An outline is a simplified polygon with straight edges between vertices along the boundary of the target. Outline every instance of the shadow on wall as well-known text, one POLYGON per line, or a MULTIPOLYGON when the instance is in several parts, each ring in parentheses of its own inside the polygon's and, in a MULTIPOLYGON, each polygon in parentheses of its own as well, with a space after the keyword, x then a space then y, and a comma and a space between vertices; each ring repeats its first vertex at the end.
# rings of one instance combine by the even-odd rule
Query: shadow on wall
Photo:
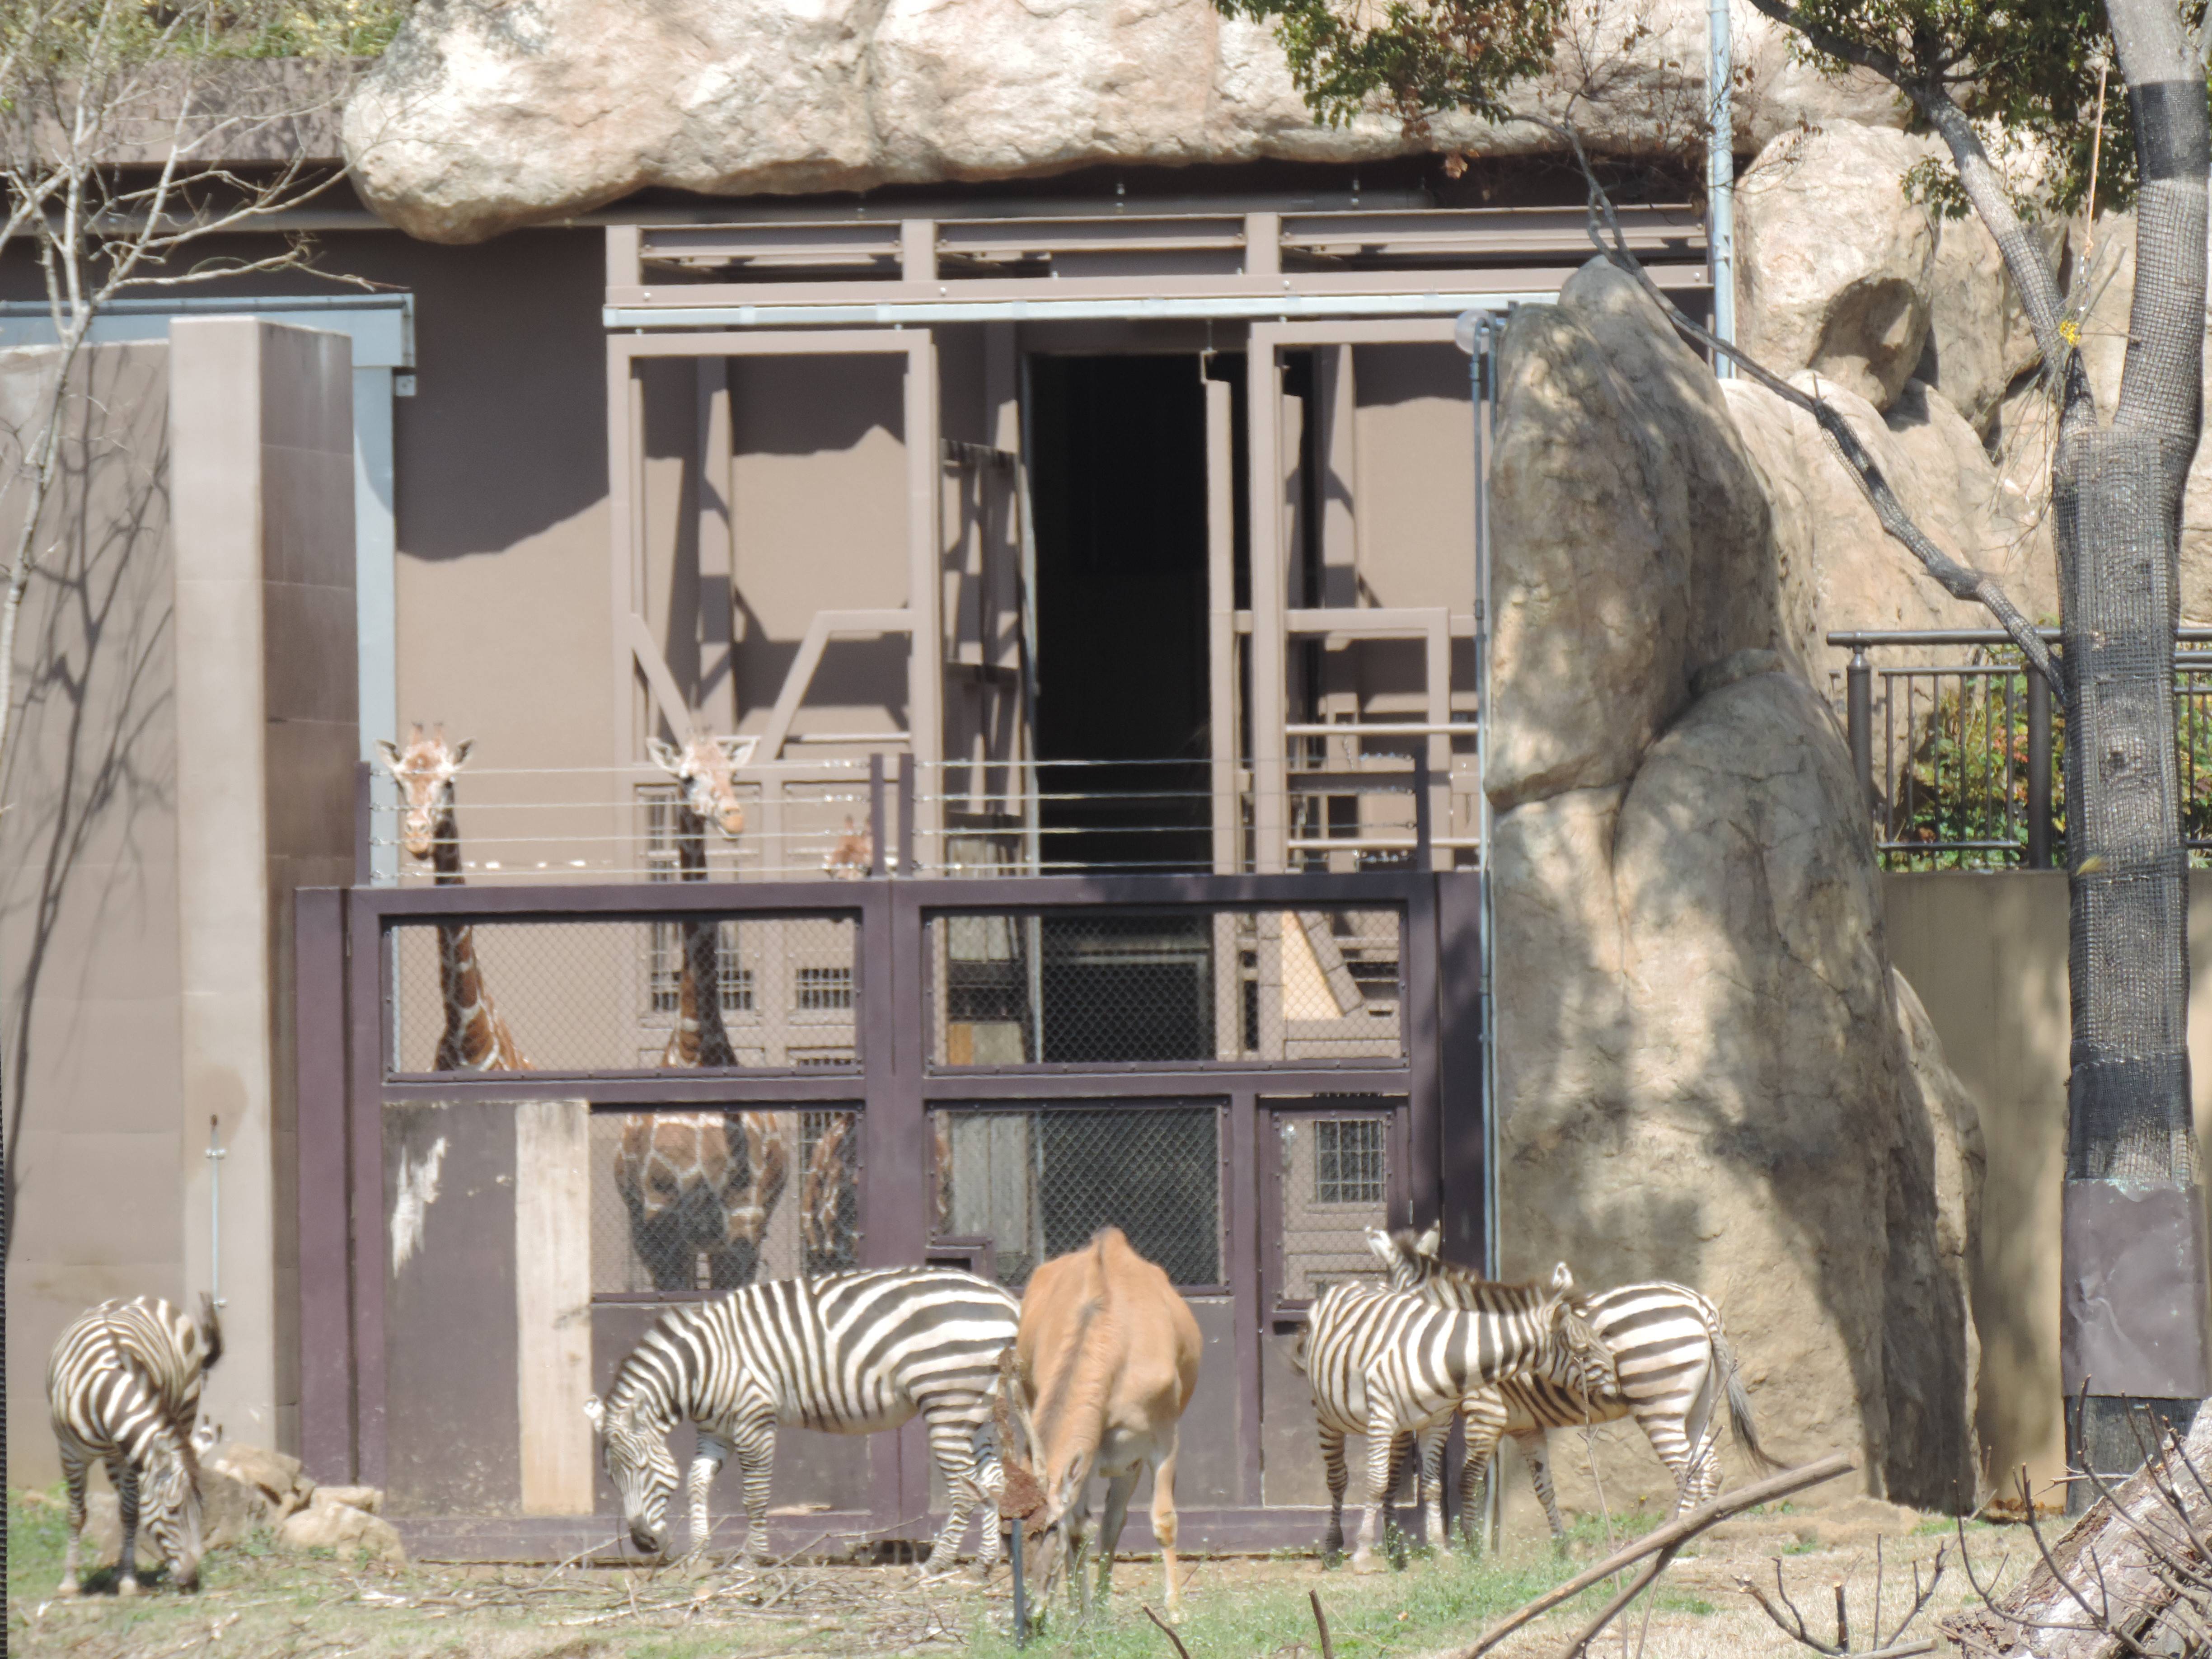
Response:
MULTIPOLYGON (((70 1231, 55 1210, 90 1195, 68 1192, 71 1159, 53 1140, 27 1159, 26 1131, 166 1129, 173 1135, 180 1115, 174 1078, 134 1075, 129 1045, 120 1053, 101 1037, 119 1003, 136 1022, 157 1018, 161 994, 176 990, 173 583, 168 547, 167 347, 156 344, 103 347, 82 352, 72 373, 60 477, 43 522, 48 550, 26 596, 17 644, 19 719, 0 793, 0 963, 4 965, 8 1257, 13 1264, 21 1227, 36 1230, 41 1262, 70 1231), (17 1200, 27 1177, 46 1185, 26 1212, 17 1200)), ((13 466, 25 420, 49 392, 58 353, 39 349, 0 358, 0 465, 13 466)))

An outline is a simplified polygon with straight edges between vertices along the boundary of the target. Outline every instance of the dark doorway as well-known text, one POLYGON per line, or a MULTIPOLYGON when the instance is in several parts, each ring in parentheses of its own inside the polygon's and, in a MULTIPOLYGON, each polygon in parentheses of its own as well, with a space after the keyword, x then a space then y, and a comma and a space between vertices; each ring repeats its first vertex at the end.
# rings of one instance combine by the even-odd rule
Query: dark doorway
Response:
POLYGON ((1033 357, 1030 381, 1036 558, 1036 730, 1044 859, 1048 869, 1210 870, 1211 865, 1206 629, 1206 508, 1204 398, 1197 356, 1033 357))

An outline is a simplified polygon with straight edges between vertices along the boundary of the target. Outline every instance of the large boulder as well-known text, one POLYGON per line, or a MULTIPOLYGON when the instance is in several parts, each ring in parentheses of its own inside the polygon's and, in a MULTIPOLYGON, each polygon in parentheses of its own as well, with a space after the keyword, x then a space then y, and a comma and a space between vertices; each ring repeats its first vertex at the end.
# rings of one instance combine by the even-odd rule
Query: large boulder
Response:
MULTIPOLYGON (((1885 532, 1861 487, 1805 410, 1746 378, 1723 383, 1723 396, 1769 506, 1784 632, 1790 647, 1820 685, 1841 662, 1824 642, 1828 631, 1841 629, 1959 629, 1990 627, 1993 620, 1977 603, 1953 599, 1911 551, 1885 532)), ((1791 383, 1828 401, 1850 425, 1916 523, 1955 562, 1993 573, 2031 617, 2056 614, 2056 574, 2048 526, 2030 495, 2002 472, 1969 425, 1941 392, 1917 380, 1906 382, 1886 415, 1857 393, 1819 375, 1800 372, 1791 383)))
POLYGON ((1928 342, 1932 280, 1937 265, 1938 231, 1929 210, 1908 200, 1902 185, 1907 171, 1927 153, 1927 145, 1892 129, 1843 124, 1779 137, 1759 154, 1738 185, 1739 342, 1751 356, 1778 374, 1810 368, 1885 410, 1912 374, 1928 342))
POLYGON ((278 1521, 307 1506, 314 1490, 314 1483, 305 1474, 299 1459, 271 1449, 230 1440, 221 1444, 204 1462, 204 1474, 211 1471, 226 1476, 258 1492, 271 1521, 278 1521))
POLYGON ((1729 429, 1717 382, 1674 337, 1662 313, 1630 276, 1595 260, 1569 281, 1558 307, 1523 307, 1515 318, 1515 348, 1505 354, 1493 473, 1492 526, 1500 545, 1512 547, 1515 603, 1498 608, 1492 680, 1497 699, 1487 773, 1492 799, 1503 807, 1565 791, 1623 783, 1687 695, 1692 671, 1733 649, 1771 642, 1774 584, 1762 488, 1740 445, 1705 441, 1729 429), (1587 650, 1592 634, 1602 635, 1607 649, 1587 650))
MULTIPOLYGON (((867 189, 885 184, 1040 175, 1085 166, 1377 160, 1422 147, 1490 155, 1550 151, 1556 142, 1534 125, 1440 117, 1420 147, 1381 113, 1334 128, 1314 122, 1267 27, 1224 19, 1207 0, 1059 0, 1049 6, 1001 0, 671 0, 642 8, 617 0, 419 0, 392 45, 356 88, 343 119, 346 155, 363 198, 396 225, 431 240, 465 241, 597 206, 650 185, 725 195, 867 189)), ((1702 110, 1707 12, 1702 0, 1624 0, 1575 12, 1555 70, 1515 93, 1518 108, 1576 121, 1597 150, 1648 150, 1692 143, 1702 110)), ((1735 105, 1738 130, 1759 143, 1806 120, 1899 121, 1896 94, 1866 78, 1830 83, 1794 61, 1772 24, 1748 19, 1735 105)))
MULTIPOLYGON (((1520 1276, 1566 1258, 1591 1282, 1662 1276, 1699 1285, 1722 1304, 1769 1450, 1793 1459, 1839 1449, 1862 1453, 1869 1490, 1955 1491, 1974 1412, 1972 1311, 1957 1287, 1955 1239, 1972 1225, 1963 1191, 1973 1150, 1951 1125, 1953 1097, 1931 1036, 1905 1019, 1884 948, 1878 876, 1841 735, 1829 707, 1807 684, 1784 611, 1774 510, 1730 406, 1639 291, 1595 264, 1568 283, 1557 308, 1522 307, 1504 339, 1493 479, 1498 954, 1503 1268, 1520 1276)), ((1599 1437, 1610 1501, 1673 1496, 1641 1437, 1622 1430, 1599 1437)), ((1554 1463, 1570 1502, 1595 1500, 1577 1458, 1554 1463)))

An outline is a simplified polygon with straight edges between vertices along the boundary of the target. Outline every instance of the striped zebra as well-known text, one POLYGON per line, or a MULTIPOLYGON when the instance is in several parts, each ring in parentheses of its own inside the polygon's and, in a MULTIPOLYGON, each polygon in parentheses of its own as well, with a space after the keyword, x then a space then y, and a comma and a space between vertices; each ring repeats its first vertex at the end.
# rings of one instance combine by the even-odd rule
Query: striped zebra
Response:
MULTIPOLYGON (((950 1568, 970 1510, 1000 1483, 996 1461, 981 1449, 999 1355, 1017 1336, 1018 1303, 1003 1288, 963 1272, 938 1267, 897 1267, 771 1281, 665 1313, 623 1363, 604 1401, 594 1396, 586 1406, 635 1544, 653 1554, 665 1549, 668 1503, 678 1477, 665 1437, 680 1420, 697 1425, 697 1451, 690 1469, 690 1554, 702 1552, 709 1534, 708 1491, 726 1454, 734 1449, 743 1479, 750 1558, 768 1559, 767 1514, 777 1425, 861 1434, 899 1427, 920 1413, 952 1506, 925 1569, 933 1574, 950 1568)), ((999 1529, 987 1518, 981 1552, 984 1571, 996 1561, 999 1529)))
MULTIPOLYGON (((1716 1396, 1723 1394, 1739 1443, 1762 1468, 1781 1467, 1761 1447, 1737 1364, 1715 1304, 1692 1288, 1666 1281, 1631 1285, 1594 1293, 1586 1300, 1590 1323, 1618 1364, 1618 1388, 1580 1392, 1533 1376, 1472 1393, 1462 1408, 1467 1453, 1460 1483, 1462 1519, 1474 1515, 1473 1493, 1486 1484, 1499 1438, 1510 1432, 1521 1448, 1556 1542, 1566 1534, 1548 1468, 1547 1431, 1634 1418, 1676 1480, 1675 1513, 1712 1498, 1721 1487, 1716 1396)), ((1486 1280, 1440 1260, 1440 1228, 1419 1235, 1367 1229, 1369 1246, 1387 1269, 1393 1289, 1422 1295, 1442 1307, 1464 1307, 1486 1280)))
POLYGON ((1310 1314, 1304 1360, 1313 1396, 1332 1507, 1326 1553, 1334 1554, 1343 1547, 1342 1510, 1348 1478, 1344 1455, 1345 1436, 1360 1432, 1367 1437, 1369 1479, 1353 1569, 1370 1570, 1379 1510, 1387 1504, 1395 1471, 1394 1448, 1410 1432, 1419 1449, 1420 1495, 1432 1540, 1446 1549, 1440 1486, 1444 1441, 1453 1415, 1470 1394, 1501 1379, 1536 1372, 1597 1392, 1611 1388, 1613 1360, 1590 1328, 1564 1262, 1549 1285, 1484 1285, 1479 1307, 1467 1310, 1443 1309, 1422 1297, 1354 1281, 1331 1285, 1315 1303, 1310 1314))
POLYGON ((80 1537, 86 1518, 86 1476, 94 1460, 104 1462, 118 1501, 121 1527, 118 1594, 136 1594, 136 1535, 143 1498, 152 1537, 176 1587, 196 1589, 202 1545, 198 1458, 194 1433, 204 1372, 220 1359, 224 1345, 213 1300, 204 1296, 198 1323, 164 1299, 106 1300, 82 1315, 57 1340, 47 1370, 47 1400, 67 1489, 70 1534, 60 1595, 77 1594, 80 1537))

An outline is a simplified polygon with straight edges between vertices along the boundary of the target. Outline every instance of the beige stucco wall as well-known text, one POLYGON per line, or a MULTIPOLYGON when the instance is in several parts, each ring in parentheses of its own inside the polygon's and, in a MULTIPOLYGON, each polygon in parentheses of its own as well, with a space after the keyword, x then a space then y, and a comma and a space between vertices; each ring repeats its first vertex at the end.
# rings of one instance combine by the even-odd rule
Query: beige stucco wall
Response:
MULTIPOLYGON (((228 1357, 209 1380, 206 1408, 237 1437, 283 1444, 296 1434, 296 1302, 289 941, 292 889, 345 879, 351 868, 350 772, 356 744, 349 346, 344 337, 228 318, 179 322, 169 343, 98 348, 86 355, 77 455, 83 481, 55 509, 70 530, 27 599, 15 669, 28 683, 21 740, 0 788, 0 987, 4 987, 9 1168, 16 1200, 8 1263, 9 1395, 35 1407, 53 1338, 83 1307, 105 1297, 151 1293, 193 1299, 211 1283, 210 1119, 222 1145, 221 1240, 228 1357)), ((33 1407, 10 1417, 9 1479, 40 1485, 57 1473, 45 1414, 33 1407)), ((50 351, 0 357, 0 398, 15 411, 52 370, 50 351)))
MULTIPOLYGON (((1917 990, 1942 1039, 1948 1060, 1979 1100, 1988 1162, 1974 1303, 1983 1353, 1980 1424, 1988 1475, 2006 1486, 2023 1462, 2039 1487, 2063 1473, 2064 1452, 2058 1357, 2059 1223, 2065 1146, 2065 1095, 2069 1035, 2067 960, 2068 890, 2063 872, 1894 873, 1885 877, 1887 933, 1893 961, 1917 990)), ((2198 872, 2191 877, 2191 1041, 2197 1133, 2201 1139, 2212 1126, 2212 872, 2198 872)))

